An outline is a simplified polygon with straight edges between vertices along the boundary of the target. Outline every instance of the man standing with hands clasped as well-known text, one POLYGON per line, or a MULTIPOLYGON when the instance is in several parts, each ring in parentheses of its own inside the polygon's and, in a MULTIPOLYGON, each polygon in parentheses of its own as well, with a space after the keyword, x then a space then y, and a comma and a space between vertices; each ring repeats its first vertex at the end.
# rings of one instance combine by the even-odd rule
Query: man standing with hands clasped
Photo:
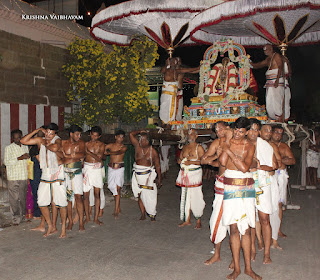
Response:
POLYGON ((27 182, 28 177, 27 174, 27 159, 29 158, 28 147, 24 145, 22 145, 20 141, 22 137, 22 131, 18 129, 11 131, 11 137, 14 142, 5 148, 4 163, 6 167, 8 183, 8 188, 10 208, 13 217, 12 221, 14 225, 18 225, 24 220, 26 212, 26 200, 28 183, 27 182))

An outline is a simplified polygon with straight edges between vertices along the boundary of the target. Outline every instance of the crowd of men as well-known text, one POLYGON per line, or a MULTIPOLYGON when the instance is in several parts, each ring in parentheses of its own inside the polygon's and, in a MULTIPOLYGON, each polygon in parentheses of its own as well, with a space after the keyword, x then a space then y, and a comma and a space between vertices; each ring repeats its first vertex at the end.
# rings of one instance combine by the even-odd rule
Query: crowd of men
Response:
POLYGON ((236 279, 240 273, 240 249, 243 249, 245 265, 245 273, 254 279, 263 279, 251 269, 251 261, 255 260, 256 251, 255 240, 257 236, 259 250, 264 250, 263 264, 271 264, 270 247, 281 249, 278 243, 278 236, 286 237, 281 231, 282 213, 283 208, 286 204, 288 177, 286 166, 295 164, 295 159, 289 146, 281 142, 284 131, 282 126, 263 125, 256 119, 248 119, 242 116, 231 125, 221 121, 215 124, 214 128, 217 136, 205 154, 202 147, 196 143, 197 134, 195 130, 190 130, 188 136, 188 144, 183 148, 180 157, 181 168, 177 180, 177 185, 181 187, 181 217, 183 221, 180 226, 190 225, 190 217, 192 212, 197 221, 196 228, 202 227, 200 221, 205 205, 202 192, 202 178, 201 165, 211 165, 218 168, 218 175, 215 184, 215 197, 213 203, 213 210, 210 220, 211 239, 214 244, 214 255, 204 263, 208 265, 220 261, 220 253, 221 243, 226 236, 228 230, 230 235, 230 246, 233 259, 229 267, 233 272, 226 277, 230 279, 236 279))
POLYGON ((51 123, 47 126, 39 128, 23 137, 20 130, 12 131, 13 143, 5 148, 4 164, 6 165, 10 208, 13 215, 13 224, 17 225, 25 219, 26 207, 27 182, 28 178, 27 169, 27 160, 31 155, 34 163, 33 168, 32 192, 35 200, 35 209, 41 208, 41 220, 40 225, 32 230, 44 232, 45 237, 57 232, 57 219, 59 210, 62 224, 60 238, 66 237, 66 229, 71 230, 75 221, 79 221, 79 231, 85 230, 84 225, 91 220, 91 206, 95 208, 93 221, 100 226, 102 222, 98 219, 103 213, 105 199, 103 190, 105 171, 102 158, 106 155, 110 155, 110 161, 108 165, 108 187, 115 197, 115 210, 114 215, 117 219, 120 212, 120 190, 124 182, 124 157, 127 147, 123 144, 125 132, 120 130, 115 133, 115 143, 106 145, 99 140, 102 134, 101 128, 97 126, 93 127, 90 132, 90 141, 84 142, 81 138, 82 129, 76 125, 72 125, 69 129, 69 140, 63 140, 57 135, 58 127, 55 123, 51 123), (49 208, 50 204, 52 208, 52 217, 49 208), (32 146, 29 153, 28 146, 32 146), (30 151, 33 149, 38 152, 30 151), (75 211, 75 217, 72 216, 75 211))
MULTIPOLYGON (((282 126, 263 125, 256 119, 241 117, 230 125, 222 121, 217 122, 214 127, 217 138, 211 144, 207 151, 196 141, 198 136, 196 130, 190 129, 188 133, 188 142, 183 148, 177 161, 181 167, 175 184, 181 188, 180 216, 181 222, 178 227, 191 226, 191 211, 196 220, 196 229, 201 229, 201 219, 205 206, 202 190, 202 165, 210 165, 218 168, 218 174, 215 184, 215 194, 210 222, 210 238, 214 244, 214 255, 204 263, 208 265, 220 261, 220 253, 221 243, 229 231, 230 237, 230 246, 233 259, 229 267, 234 271, 226 278, 235 280, 240 273, 240 248, 244 249, 245 273, 254 279, 263 279, 251 269, 251 261, 255 260, 256 251, 255 238, 257 237, 259 250, 264 250, 263 264, 271 264, 270 247, 281 249, 278 243, 278 236, 286 237, 281 231, 282 211, 286 204, 288 176, 285 166, 295 164, 295 159, 289 146, 281 141, 284 131, 282 126)), ((66 237, 66 229, 71 230, 74 222, 79 220, 79 230, 83 231, 91 216, 91 205, 95 208, 93 221, 99 225, 103 224, 98 217, 102 215, 105 202, 103 187, 104 170, 103 159, 105 155, 110 155, 110 161, 108 165, 108 187, 116 199, 114 215, 117 219, 120 212, 120 190, 124 182, 124 157, 127 147, 123 144, 125 131, 116 131, 114 143, 106 145, 100 141, 102 132, 100 126, 93 127, 90 132, 90 141, 84 142, 81 138, 82 129, 76 125, 70 126, 69 140, 61 140, 57 134, 58 128, 56 124, 52 123, 45 127, 41 127, 23 137, 21 131, 17 130, 12 132, 13 143, 5 148, 5 165, 7 166, 9 195, 14 224, 19 224, 24 218, 25 210, 27 175, 26 161, 29 157, 28 145, 34 145, 39 149, 34 158, 39 161, 41 173, 37 192, 33 191, 41 211, 41 223, 33 230, 44 232, 45 237, 57 232, 57 218, 59 209, 62 224, 60 238, 66 237), (52 216, 49 209, 52 205, 52 216)), ((132 187, 133 194, 138 200, 142 220, 149 216, 152 222, 156 220, 157 190, 162 185, 160 157, 165 157, 152 146, 147 130, 130 132, 130 140, 135 149, 135 162, 133 166, 132 187)))

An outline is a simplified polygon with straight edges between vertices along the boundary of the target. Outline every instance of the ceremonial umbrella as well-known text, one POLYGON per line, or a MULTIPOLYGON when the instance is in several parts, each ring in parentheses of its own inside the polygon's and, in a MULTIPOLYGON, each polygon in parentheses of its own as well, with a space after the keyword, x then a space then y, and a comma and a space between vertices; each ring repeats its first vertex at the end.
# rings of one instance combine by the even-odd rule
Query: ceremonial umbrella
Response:
POLYGON ((288 45, 295 45, 319 43, 320 39, 320 0, 235 0, 222 3, 201 12, 191 21, 192 29, 190 38, 196 42, 211 44, 222 37, 230 38, 235 42, 245 46, 261 46, 269 42, 280 47, 284 56, 288 45))
POLYGON ((192 21, 191 39, 196 42, 211 44, 222 37, 230 38, 235 42, 245 46, 260 46, 269 43, 280 46, 284 52, 288 45, 297 45, 319 43, 320 39, 320 0, 236 0, 223 3, 210 8, 198 14, 192 21))
POLYGON ((191 29, 190 31, 189 21, 197 14, 201 11, 209 7, 222 3, 227 0, 199 0, 195 1, 179 0, 161 0, 157 1, 151 0, 133 0, 109 7, 101 11, 95 15, 92 21, 91 35, 98 40, 111 44, 125 45, 129 45, 134 36, 144 34, 156 42, 160 46, 166 49, 171 55, 174 49, 179 45, 194 44, 189 38, 191 29))

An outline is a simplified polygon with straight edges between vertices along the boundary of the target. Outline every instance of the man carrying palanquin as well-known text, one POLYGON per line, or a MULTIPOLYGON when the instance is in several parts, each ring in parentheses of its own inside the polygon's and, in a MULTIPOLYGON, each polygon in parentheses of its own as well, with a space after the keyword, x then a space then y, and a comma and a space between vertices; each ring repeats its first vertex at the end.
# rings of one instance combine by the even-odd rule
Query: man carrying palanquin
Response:
POLYGON ((222 225, 223 202, 224 192, 224 187, 223 180, 224 176, 225 168, 220 165, 219 158, 222 152, 222 145, 229 142, 233 135, 232 129, 230 129, 229 124, 222 121, 218 121, 214 126, 215 132, 218 138, 213 141, 210 146, 208 150, 201 159, 201 164, 208 164, 219 168, 218 176, 215 182, 215 195, 212 207, 213 208, 212 213, 209 224, 210 226, 210 239, 214 244, 214 255, 209 259, 204 262, 207 265, 220 261, 220 256, 221 244, 223 240, 226 236, 227 231, 227 227, 222 225))
POLYGON ((269 215, 273 213, 271 190, 271 184, 270 173, 274 171, 277 167, 277 163, 275 155, 274 155, 272 146, 266 141, 259 137, 261 126, 260 120, 253 118, 248 121, 250 121, 250 125, 247 138, 255 147, 255 153, 254 158, 250 167, 250 171, 253 173, 253 177, 255 181, 256 201, 255 205, 257 210, 256 225, 256 229, 252 228, 251 231, 252 244, 251 251, 251 260, 255 260, 256 251, 255 244, 255 240, 256 230, 260 249, 262 249, 261 230, 262 227, 262 233, 264 244, 264 256, 263 263, 267 264, 271 263, 270 253, 271 239, 271 229, 269 215))
POLYGON ((276 172, 277 181, 278 181, 280 197, 279 206, 279 215, 281 223, 280 222, 279 235, 281 237, 287 237, 281 230, 281 226, 283 214, 283 208, 287 203, 287 188, 289 176, 286 167, 288 165, 294 165, 296 162, 293 154, 290 148, 287 144, 282 142, 283 132, 284 134, 284 128, 280 125, 276 125, 273 129, 271 140, 279 149, 280 154, 281 158, 281 164, 276 172))
MULTIPOLYGON (((273 171, 269 173, 270 175, 271 186, 272 208, 272 214, 269 215, 272 233, 272 243, 271 248, 276 248, 282 250, 278 243, 278 237, 280 225, 279 208, 280 195, 278 183, 275 171, 273 171)), ((261 127, 260 134, 261 138, 266 141, 272 146, 275 157, 276 157, 277 167, 281 166, 281 157, 278 146, 271 141, 272 132, 272 128, 270 124, 265 124, 261 127)), ((261 250, 263 249, 262 241, 261 239, 260 243, 258 238, 258 249, 261 250)), ((259 234, 257 231, 257 238, 259 234)))
POLYGON ((115 143, 108 144, 105 148, 105 154, 110 156, 110 161, 108 165, 108 187, 110 191, 111 191, 115 198, 115 207, 114 216, 116 220, 121 212, 120 205, 120 190, 123 186, 124 182, 124 170, 125 172, 124 163, 124 159, 125 153, 127 149, 126 145, 123 144, 125 135, 125 133, 122 129, 115 132, 115 143))
POLYGON ((201 229, 201 218, 205 205, 203 197, 202 188, 202 168, 200 164, 200 159, 204 154, 204 150, 201 145, 196 143, 196 140, 198 136, 197 131, 191 128, 188 132, 188 144, 184 146, 181 152, 178 162, 180 165, 180 170, 176 182, 177 186, 181 187, 180 217, 180 220, 183 222, 178 227, 183 227, 187 225, 191 225, 191 210, 196 220, 196 229, 201 229))
POLYGON ((141 213, 140 220, 145 220, 146 218, 145 214, 150 215, 151 221, 155 221, 157 201, 157 185, 159 188, 162 186, 161 181, 161 174, 160 161, 158 153, 152 146, 147 131, 140 130, 138 131, 134 131, 130 133, 130 140, 135 149, 135 162, 133 166, 132 186, 132 190, 135 197, 138 198, 138 202, 141 213), (155 183, 155 179, 157 179, 157 183, 155 183), (138 139, 135 137, 138 136, 138 139))
POLYGON ((255 148, 246 138, 247 130, 249 126, 248 118, 241 117, 236 120, 235 125, 233 138, 230 140, 230 144, 225 143, 223 146, 223 151, 219 159, 221 166, 226 168, 224 176, 224 195, 222 221, 223 226, 230 226, 230 241, 234 264, 234 271, 226 277, 229 279, 236 279, 241 272, 240 267, 240 248, 242 247, 244 255, 245 265, 245 273, 254 279, 263 279, 253 271, 251 267, 251 228, 255 228, 255 197, 254 180, 251 172, 248 172, 252 163, 254 154, 255 148))

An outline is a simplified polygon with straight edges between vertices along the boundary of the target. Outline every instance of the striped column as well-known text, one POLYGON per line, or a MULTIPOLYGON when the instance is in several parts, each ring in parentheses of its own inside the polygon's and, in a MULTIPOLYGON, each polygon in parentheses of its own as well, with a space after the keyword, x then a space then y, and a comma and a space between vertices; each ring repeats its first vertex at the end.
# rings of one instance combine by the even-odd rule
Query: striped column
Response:
POLYGON ((56 123, 59 127, 59 129, 64 129, 64 117, 63 113, 71 113, 71 107, 53 106, 18 104, 0 103, 0 152, 1 164, 3 161, 4 151, 5 147, 11 143, 11 130, 20 129, 24 135, 31 132, 37 128, 45 124, 48 124, 52 122, 56 123))

